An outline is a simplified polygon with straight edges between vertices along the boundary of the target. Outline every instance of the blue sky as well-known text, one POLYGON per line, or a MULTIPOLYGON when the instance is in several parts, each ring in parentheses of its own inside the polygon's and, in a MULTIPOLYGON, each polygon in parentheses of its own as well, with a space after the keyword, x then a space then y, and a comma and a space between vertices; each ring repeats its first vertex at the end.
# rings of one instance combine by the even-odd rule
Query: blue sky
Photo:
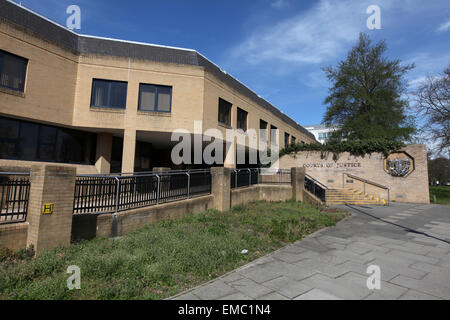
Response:
POLYGON ((386 39, 388 47, 387 57, 398 58, 405 63, 416 63, 416 68, 407 75, 411 91, 425 76, 441 72, 450 62, 450 0, 421 1, 417 0, 319 0, 315 1, 283 0, 166 0, 162 1, 148 0, 123 1, 91 0, 20 0, 23 5, 65 26, 67 17, 66 8, 72 4, 80 5, 82 21, 78 33, 195 49, 214 62, 302 125, 321 123, 326 107, 323 103, 328 91, 329 84, 321 68, 336 63, 344 58, 357 39, 359 32, 367 32, 374 41, 386 39), (376 4, 381 8, 381 30, 367 30, 366 21, 369 16, 366 12, 367 6, 376 4))

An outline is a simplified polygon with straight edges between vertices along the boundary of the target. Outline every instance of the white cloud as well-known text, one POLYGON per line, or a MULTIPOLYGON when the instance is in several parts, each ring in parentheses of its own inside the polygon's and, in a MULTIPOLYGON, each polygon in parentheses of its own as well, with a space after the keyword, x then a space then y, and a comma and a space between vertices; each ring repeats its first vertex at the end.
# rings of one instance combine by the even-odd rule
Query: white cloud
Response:
POLYGON ((289 4, 287 0, 277 0, 271 3, 272 8, 273 7, 279 9, 289 6, 289 4))
POLYGON ((408 84, 408 91, 413 91, 417 89, 420 84, 430 76, 436 76, 443 72, 446 66, 448 66, 450 62, 450 54, 446 53, 434 53, 420 51, 422 52, 413 52, 407 59, 403 60, 403 64, 415 64, 415 68, 409 72, 407 76, 408 84))
POLYGON ((318 64, 336 57, 345 50, 357 39, 359 31, 365 27, 366 11, 367 5, 359 1, 342 0, 338 1, 328 0, 322 0, 305 12, 271 26, 256 30, 251 36, 234 48, 233 57, 243 57, 248 63, 255 64, 263 63, 267 61, 278 61, 301 64, 318 64))
POLYGON ((448 21, 440 25, 438 29, 437 28, 437 32, 444 32, 450 29, 450 20, 448 20, 448 21))

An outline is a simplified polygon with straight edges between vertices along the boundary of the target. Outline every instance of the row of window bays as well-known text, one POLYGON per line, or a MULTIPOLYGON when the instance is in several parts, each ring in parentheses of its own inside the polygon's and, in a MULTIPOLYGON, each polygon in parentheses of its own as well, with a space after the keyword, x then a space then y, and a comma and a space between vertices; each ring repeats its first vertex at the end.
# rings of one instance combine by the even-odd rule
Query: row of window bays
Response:
MULTIPOLYGON (((277 137, 273 130, 279 129, 275 125, 271 125, 266 121, 260 119, 259 127, 260 131, 260 139, 264 141, 269 141, 276 146, 278 144, 277 137)), ((231 114, 233 105, 229 102, 219 97, 218 122, 224 125, 231 127, 231 114)), ((248 112, 238 107, 237 106, 236 113, 236 128, 247 132, 247 124, 248 112)), ((296 143, 296 137, 286 132, 284 134, 284 145, 287 146, 296 143)), ((305 141, 300 141, 303 143, 305 141)))
MULTIPOLYGON (((128 83, 124 81, 119 81, 100 79, 92 79, 91 107, 96 108, 107 108, 126 109, 127 89, 128 83)), ((172 86, 155 84, 139 83, 138 110, 152 112, 170 113, 172 108, 172 86)), ((0 50, 0 86, 14 90, 24 92, 26 73, 28 63, 28 59, 0 50)), ((232 104, 224 99, 218 98, 218 122, 232 128, 231 121, 232 104)), ((278 144, 275 134, 270 133, 278 128, 273 125, 269 125, 266 121, 260 119, 260 128, 267 131, 261 131, 260 139, 266 141, 270 140, 272 144, 278 144)), ((236 128, 247 132, 247 124, 248 112, 237 106, 237 115, 236 128)), ((284 145, 286 146, 296 142, 296 138, 285 131, 284 136, 284 145)))
MULTIPOLYGON (((57 126, 30 121, 0 116, 0 159, 26 161, 48 162, 83 165, 94 165, 99 157, 104 155, 97 153, 97 143, 103 143, 98 141, 98 134, 94 132, 88 132, 77 129, 57 126)), ((171 150, 170 146, 162 147, 156 147, 151 143, 136 139, 134 162, 134 172, 149 171, 156 167, 171 167, 175 169, 194 169, 208 167, 212 164, 186 164, 174 167, 171 163, 171 150)), ((111 154, 106 156, 110 162, 110 172, 122 172, 122 166, 124 142, 123 137, 112 136, 111 154)), ((247 164, 240 165, 246 167, 260 165, 250 164, 248 151, 245 156, 247 164)), ((191 160, 194 158, 194 148, 192 148, 191 160)), ((104 145, 101 149, 108 148, 104 145)))
MULTIPOLYGON (((91 101, 91 107, 119 108, 124 109, 126 105, 127 82, 93 79, 91 101)), ((139 87, 138 110, 143 111, 162 112, 171 113, 172 91, 172 86, 139 83, 139 87)), ((232 104, 229 102, 219 97, 218 102, 218 122, 226 126, 231 127, 231 120, 232 104)), ((247 132, 247 124, 248 112, 241 108, 237 107, 237 113, 236 128, 247 132)), ((269 136, 272 144, 277 144, 276 135, 271 134, 272 130, 277 130, 277 127, 270 125, 265 121, 260 119, 260 129, 270 130, 269 136)), ((285 131, 284 142, 286 146, 296 142, 296 138, 285 131)), ((267 138, 264 132, 261 132, 261 139, 267 142, 267 138)))
MULTIPOLYGON (((97 158, 97 148, 98 138, 97 133, 24 120, 0 116, 0 159, 26 161, 49 162, 70 164, 91 165, 95 165, 97 158)), ((155 167, 166 167, 171 163, 170 158, 171 153, 169 148, 161 149, 157 149, 150 143, 138 140, 136 140, 135 153, 135 171, 148 171, 155 167)), ((123 138, 114 136, 112 140, 110 160, 111 168, 111 172, 120 172, 122 163, 123 151, 123 138)))

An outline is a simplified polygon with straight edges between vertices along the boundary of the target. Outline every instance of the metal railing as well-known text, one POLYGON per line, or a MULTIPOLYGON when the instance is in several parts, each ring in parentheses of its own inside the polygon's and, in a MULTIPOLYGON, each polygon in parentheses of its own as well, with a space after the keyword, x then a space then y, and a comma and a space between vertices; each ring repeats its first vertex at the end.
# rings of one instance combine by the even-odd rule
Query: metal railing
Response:
POLYGON ((305 189, 321 200, 324 204, 326 200, 326 198, 327 186, 307 174, 305 174, 305 186, 304 184, 305 189))
POLYGON ((382 189, 387 190, 387 205, 389 205, 390 201, 390 188, 388 187, 369 180, 364 178, 359 177, 348 173, 343 173, 343 187, 345 187, 345 175, 346 175, 350 178, 363 182, 363 194, 366 194, 366 184, 368 184, 376 187, 382 189))
POLYGON ((234 169, 231 173, 231 189, 239 188, 243 187, 247 187, 258 184, 291 184, 291 170, 287 169, 277 169, 255 168, 245 168, 243 169, 234 169))
POLYGON ((26 221, 28 208, 30 188, 29 173, 19 172, 0 172, 0 224, 7 223, 13 223, 26 221))
POLYGON ((258 184, 259 169, 255 169, 247 168, 245 169, 235 169, 231 172, 230 181, 231 189, 243 187, 248 187, 253 185, 258 184))
POLYGON ((209 170, 188 170, 186 171, 175 171, 152 173, 140 173, 132 175, 123 175, 118 176, 106 175, 79 175, 76 179, 73 210, 74 214, 85 213, 111 213, 125 210, 138 208, 185 199, 192 197, 211 193, 211 175, 209 170))

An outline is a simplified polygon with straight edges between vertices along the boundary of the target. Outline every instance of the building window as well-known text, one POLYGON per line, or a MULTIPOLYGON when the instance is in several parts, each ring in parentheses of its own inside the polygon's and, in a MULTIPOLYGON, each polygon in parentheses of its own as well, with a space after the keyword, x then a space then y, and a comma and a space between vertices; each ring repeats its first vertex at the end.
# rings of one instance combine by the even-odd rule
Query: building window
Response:
POLYGON ((260 120, 260 140, 265 141, 267 141, 267 129, 268 123, 266 121, 262 120, 260 120))
POLYGON ((271 144, 276 145, 278 144, 277 137, 277 127, 276 127, 272 125, 270 127, 271 131, 270 129, 270 134, 271 140, 270 138, 271 144))
POLYGON ((159 85, 145 84, 140 83, 139 88, 139 98, 138 109, 142 111, 164 112, 169 113, 171 112, 172 92, 172 87, 159 85))
POLYGON ((93 79, 91 102, 91 107, 98 107, 126 109, 127 87, 127 82, 106 80, 93 79))
POLYGON ((218 119, 219 123, 225 124, 226 125, 231 126, 231 112, 232 104, 220 98, 219 99, 219 106, 218 119))
POLYGON ((289 138, 290 136, 286 131, 284 137, 284 142, 285 146, 289 146, 290 142, 289 144, 289 138))
POLYGON ((70 129, 57 127, 24 121, 0 117, 0 158, 5 159, 32 161, 44 161, 65 163, 86 164, 95 164, 96 134, 70 129))
POLYGON ((237 129, 242 129, 243 131, 247 131, 247 118, 248 112, 245 111, 245 110, 238 108, 237 109, 237 129))
POLYGON ((26 71, 28 60, 19 56, 0 50, 0 86, 14 90, 23 92, 25 84, 26 71))
POLYGON ((291 138, 291 144, 295 144, 296 143, 296 139, 293 135, 291 138))
POLYGON ((318 136, 319 140, 325 140, 330 138, 332 134, 332 132, 321 132, 323 133, 319 133, 318 136))

